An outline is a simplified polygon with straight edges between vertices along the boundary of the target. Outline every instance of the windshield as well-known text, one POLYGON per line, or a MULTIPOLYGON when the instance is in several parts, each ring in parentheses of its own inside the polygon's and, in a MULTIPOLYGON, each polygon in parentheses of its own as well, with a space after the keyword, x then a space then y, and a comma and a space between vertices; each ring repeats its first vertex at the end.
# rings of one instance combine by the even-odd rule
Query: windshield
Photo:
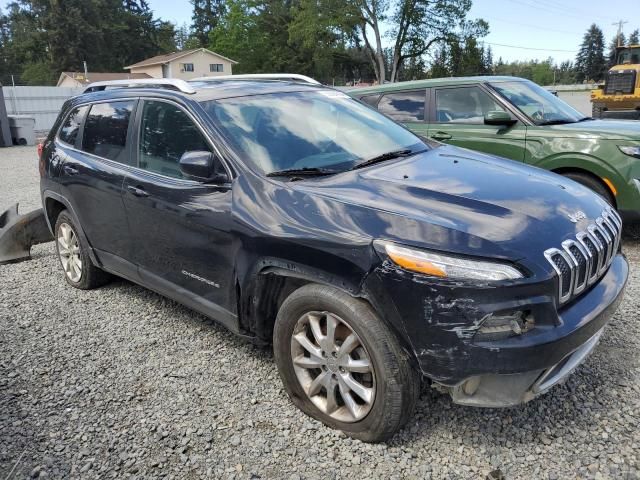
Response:
POLYGON ((492 87, 527 116, 537 125, 542 125, 568 123, 573 123, 581 120, 586 117, 563 101, 558 98, 550 92, 534 83, 525 81, 515 81, 511 82, 498 82, 490 84, 492 87))
POLYGON ((628 48, 620 52, 618 56, 618 65, 625 64, 640 64, 640 47, 635 47, 633 48, 628 48))
POLYGON ((292 169, 329 169, 333 171, 343 171, 371 158, 394 151, 403 150, 419 151, 428 148, 415 135, 372 109, 363 105, 340 92, 324 91, 281 93, 238 97, 205 102, 201 103, 225 136, 242 155, 265 174, 292 169))

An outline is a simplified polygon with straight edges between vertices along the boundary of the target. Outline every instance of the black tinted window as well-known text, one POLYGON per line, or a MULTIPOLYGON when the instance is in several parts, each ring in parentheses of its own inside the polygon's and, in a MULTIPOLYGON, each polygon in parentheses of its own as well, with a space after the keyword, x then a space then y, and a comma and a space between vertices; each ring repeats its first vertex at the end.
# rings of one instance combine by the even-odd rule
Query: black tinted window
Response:
MULTIPOLYGON (((142 114, 139 150, 139 157, 140 167, 150 171, 177 178, 182 178, 179 162, 182 155, 189 151, 211 151, 201 132, 186 113, 178 107, 170 103, 158 101, 145 101, 142 114)), ((217 170, 221 167, 217 165, 217 170)))
POLYGON ((378 110, 397 121, 401 122, 424 121, 425 101, 425 90, 417 91, 392 93, 384 95, 380 100, 378 104, 378 110))
POLYGON ((68 144, 74 146, 76 142, 82 120, 88 108, 87 106, 84 106, 76 108, 69 113, 59 132, 59 139, 68 144))
POLYGON ((109 159, 129 164, 125 148, 128 126, 135 101, 120 101, 113 102, 96 104, 92 105, 85 123, 82 146, 84 151, 109 159))

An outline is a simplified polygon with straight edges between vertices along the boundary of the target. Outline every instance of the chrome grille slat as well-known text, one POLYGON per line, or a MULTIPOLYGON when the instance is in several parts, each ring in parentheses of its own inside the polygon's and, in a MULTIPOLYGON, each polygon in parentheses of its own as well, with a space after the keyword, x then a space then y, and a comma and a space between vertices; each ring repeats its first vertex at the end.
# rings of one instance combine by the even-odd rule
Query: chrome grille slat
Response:
POLYGON ((613 209, 609 208, 583 231, 576 234, 576 240, 570 239, 562 242, 561 248, 550 248, 543 253, 558 276, 558 290, 559 304, 565 303, 581 293, 600 278, 609 267, 619 248, 622 235, 622 222, 618 214, 613 209))

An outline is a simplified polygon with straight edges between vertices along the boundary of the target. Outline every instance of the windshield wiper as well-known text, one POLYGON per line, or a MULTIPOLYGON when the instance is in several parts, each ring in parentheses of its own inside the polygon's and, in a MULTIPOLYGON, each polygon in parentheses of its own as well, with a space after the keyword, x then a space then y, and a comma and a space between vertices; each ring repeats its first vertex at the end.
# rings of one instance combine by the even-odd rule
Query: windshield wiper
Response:
POLYGON ((426 150, 415 151, 408 149, 401 149, 403 150, 398 150, 384 153, 372 158, 361 162, 352 167, 350 170, 354 170, 366 167, 380 162, 397 158, 410 156, 424 151, 426 150))
POLYGON ((586 116, 588 117, 584 117, 578 120, 578 122, 582 122, 587 121, 596 120, 592 117, 586 116))
POLYGON ((313 176, 322 176, 336 174, 341 172, 329 169, 313 167, 303 167, 305 168, 291 169, 285 169, 271 172, 266 174, 267 177, 288 176, 292 177, 313 176))

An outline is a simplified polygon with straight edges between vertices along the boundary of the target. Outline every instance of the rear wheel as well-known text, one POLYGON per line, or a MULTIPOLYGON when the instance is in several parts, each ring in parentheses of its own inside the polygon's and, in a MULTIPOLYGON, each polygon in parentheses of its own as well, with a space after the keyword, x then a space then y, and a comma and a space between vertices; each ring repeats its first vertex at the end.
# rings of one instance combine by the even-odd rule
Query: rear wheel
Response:
POLYGON ((274 356, 285 387, 294 404, 306 413, 333 428, 340 429, 350 436, 364 441, 373 442, 386 440, 404 425, 413 412, 420 388, 420 377, 410 363, 407 354, 401 349, 395 336, 379 318, 367 303, 332 287, 317 285, 307 285, 297 290, 286 299, 278 314, 274 331, 274 356))
POLYGON ((55 226, 56 250, 68 284, 76 288, 83 289, 92 289, 107 283, 111 276, 97 267, 93 264, 89 255, 89 248, 82 236, 79 235, 79 228, 66 210, 63 210, 58 217, 55 226))
POLYGON ((610 190, 597 178, 591 175, 578 172, 569 172, 562 175, 585 186, 604 198, 609 204, 615 207, 615 200, 610 190))

